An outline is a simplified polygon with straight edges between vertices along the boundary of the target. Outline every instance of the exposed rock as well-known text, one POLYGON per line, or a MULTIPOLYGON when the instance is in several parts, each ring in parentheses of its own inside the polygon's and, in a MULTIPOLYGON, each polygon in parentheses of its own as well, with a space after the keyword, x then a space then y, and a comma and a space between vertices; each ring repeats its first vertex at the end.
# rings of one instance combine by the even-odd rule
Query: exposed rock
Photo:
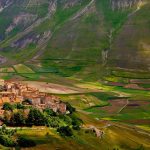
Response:
POLYGON ((2 12, 4 8, 5 8, 12 4, 13 0, 0 0, 0 12, 2 12))
POLYGON ((2 64, 6 62, 7 60, 5 57, 0 55, 0 64, 2 64))
POLYGON ((50 31, 46 31, 42 34, 36 34, 32 33, 28 35, 27 35, 24 37, 16 41, 11 44, 11 47, 24 48, 28 46, 28 45, 32 43, 40 45, 42 43, 46 40, 51 36, 51 32, 50 31))
POLYGON ((39 5, 44 4, 48 2, 47 0, 29 0, 27 7, 31 7, 39 5))
POLYGON ((102 63, 105 64, 106 63, 108 58, 108 54, 109 50, 108 49, 104 49, 102 52, 102 63))
POLYGON ((72 17, 71 20, 74 20, 80 17, 84 14, 86 13, 86 15, 89 11, 90 13, 94 10, 95 12, 95 5, 93 5, 95 1, 96 0, 91 0, 91 2, 84 7, 86 8, 84 8, 80 11, 76 13, 78 14, 74 14, 76 15, 72 17))
POLYGON ((64 9, 72 7, 76 5, 80 5, 82 1, 83 0, 65 0, 62 2, 66 4, 64 4, 64 9))
POLYGON ((90 130, 92 130, 92 132, 94 132, 97 138, 98 137, 102 138, 102 137, 104 133, 104 132, 98 129, 94 126, 92 126, 91 125, 90 130))
POLYGON ((130 8, 141 3, 142 3, 143 0, 110 0, 111 4, 112 10, 119 9, 123 9, 130 8))
POLYGON ((40 37, 40 35, 38 35, 31 33, 30 35, 26 35, 26 36, 16 41, 11 44, 11 47, 24 48, 31 43, 37 43, 39 41, 40 37))
POLYGON ((25 26, 31 23, 36 20, 37 16, 32 14, 26 13, 22 13, 20 14, 13 19, 13 23, 6 29, 6 34, 7 34, 13 30, 16 26, 21 25, 25 26))
POLYGON ((48 10, 49 8, 49 14, 54 14, 56 12, 57 6, 57 0, 53 0, 55 1, 50 1, 49 6, 48 10))

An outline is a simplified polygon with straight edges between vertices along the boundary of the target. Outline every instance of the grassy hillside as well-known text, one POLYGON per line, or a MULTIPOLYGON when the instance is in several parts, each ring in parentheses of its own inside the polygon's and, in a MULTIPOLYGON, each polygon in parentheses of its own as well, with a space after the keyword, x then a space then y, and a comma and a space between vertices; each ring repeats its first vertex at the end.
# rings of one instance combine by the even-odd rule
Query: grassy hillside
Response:
POLYGON ((114 42, 112 50, 110 53, 110 59, 115 65, 116 66, 124 68, 140 69, 147 70, 149 69, 150 59, 149 60, 150 54, 149 48, 150 44, 149 42, 150 40, 149 34, 150 32, 149 27, 150 23, 149 25, 150 20, 149 19, 149 14, 150 4, 148 1, 144 6, 140 7, 142 8, 130 16, 128 20, 123 27, 114 42))
MULTIPOLYGON (((106 65, 111 66, 138 69, 148 69, 149 59, 149 45, 148 41, 149 37, 149 27, 148 29, 149 21, 148 14, 149 6, 149 2, 145 5, 139 5, 137 3, 131 7, 117 8, 117 3, 115 10, 109 0, 104 0, 100 1, 96 0, 84 0, 82 1, 78 0, 74 2, 72 0, 55 2, 51 0, 39 1, 30 0, 30 1, 25 0, 19 4, 15 2, 0 13, 1 23, 1 34, 3 39, 0 43, 1 47, 0 54, 8 58, 6 63, 7 65, 21 63, 27 61, 27 63, 31 64, 30 60, 35 61, 35 65, 30 67, 37 67, 36 62, 41 63, 41 70, 47 70, 51 68, 56 71, 49 71, 64 77, 79 77, 79 76, 85 80, 97 80, 103 76, 109 74, 109 70, 106 70, 106 65), (7 34, 5 32, 17 17, 21 15, 22 13, 27 15, 24 19, 28 22, 23 21, 19 23, 7 34), (137 58, 132 59, 134 55, 137 58), (130 31, 131 36, 127 33, 130 31), (140 8, 137 12, 137 8, 140 8)), ((122 0, 122 5, 125 3, 122 0)))

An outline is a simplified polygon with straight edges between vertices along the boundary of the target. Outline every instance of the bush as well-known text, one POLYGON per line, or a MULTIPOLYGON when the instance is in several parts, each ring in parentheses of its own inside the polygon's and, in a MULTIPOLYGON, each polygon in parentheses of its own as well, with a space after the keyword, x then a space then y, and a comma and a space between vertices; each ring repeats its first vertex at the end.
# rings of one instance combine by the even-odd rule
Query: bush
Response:
POLYGON ((17 126, 24 126, 25 124, 25 119, 24 115, 20 112, 16 112, 18 113, 14 113, 11 118, 10 121, 10 125, 17 126))
POLYGON ((81 129, 80 126, 76 125, 75 124, 72 128, 75 130, 80 130, 81 129))
POLYGON ((73 107, 67 102, 66 105, 67 110, 71 113, 69 114, 71 114, 77 110, 73 107))
POLYGON ((30 111, 28 115, 27 121, 27 125, 30 126, 34 125, 38 126, 42 126, 45 125, 45 118, 43 113, 39 110, 35 108, 31 108, 33 109, 30 109, 30 111))
POLYGON ((3 110, 12 111, 14 109, 13 105, 12 105, 9 103, 4 103, 3 106, 3 110))
POLYGON ((59 118, 64 121, 67 125, 71 125, 72 124, 72 120, 69 115, 59 115, 59 118))
POLYGON ((60 123, 59 118, 57 117, 50 117, 46 119, 46 125, 47 127, 58 128, 60 123))
POLYGON ((80 130, 80 128, 83 123, 83 121, 74 114, 71 114, 70 116, 72 119, 72 126, 74 127, 71 127, 75 130, 80 130))
POLYGON ((25 109, 25 106, 23 104, 17 103, 16 106, 17 109, 25 109))
POLYGON ((32 147, 36 146, 36 144, 33 140, 25 138, 26 137, 19 137, 17 141, 17 142, 20 147, 32 147))
POLYGON ((71 114, 70 116, 72 120, 72 125, 75 126, 81 126, 83 123, 83 121, 74 114, 71 114))
POLYGON ((73 134, 73 133, 70 127, 68 126, 63 126, 59 128, 58 127, 57 132, 59 132, 61 136, 72 136, 73 134))
POLYGON ((46 108, 46 110, 45 108, 43 112, 47 114, 49 117, 52 116, 56 116, 56 114, 52 109, 46 108))
POLYGON ((13 147, 17 144, 11 139, 12 138, 7 135, 0 135, 0 144, 7 147, 13 147))

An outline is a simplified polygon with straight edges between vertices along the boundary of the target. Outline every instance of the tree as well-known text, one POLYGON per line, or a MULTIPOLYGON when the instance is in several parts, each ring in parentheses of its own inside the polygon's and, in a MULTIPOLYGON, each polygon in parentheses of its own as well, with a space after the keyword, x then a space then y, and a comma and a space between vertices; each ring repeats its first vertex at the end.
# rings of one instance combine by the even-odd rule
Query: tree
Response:
POLYGON ((10 123, 10 120, 12 116, 12 112, 8 111, 6 111, 4 112, 3 121, 6 125, 10 123))
POLYGON ((58 117, 50 117, 46 118, 46 126, 54 128, 58 128, 60 126, 60 122, 58 117))
POLYGON ((28 115, 27 122, 27 123, 29 126, 36 125, 36 126, 45 125, 45 118, 42 112, 39 110, 35 108, 31 108, 33 109, 30 109, 30 111, 28 115))
POLYGON ((18 113, 13 114, 10 120, 10 124, 14 126, 24 126, 25 124, 25 119, 24 115, 20 112, 16 112, 18 113))
POLYGON ((45 115, 52 116, 56 116, 56 114, 52 109, 46 108, 42 111, 45 113, 47 114, 45 115))
POLYGON ((63 120, 67 125, 71 125, 72 124, 72 120, 69 115, 59 115, 59 118, 63 120))
POLYGON ((58 127, 57 132, 59 132, 61 136, 72 136, 73 134, 73 133, 70 127, 68 126, 63 126, 59 128, 58 127))
POLYGON ((78 130, 80 129, 80 127, 83 123, 83 121, 74 114, 73 113, 70 117, 72 118, 72 121, 73 129, 78 130))
POLYGON ((21 137, 18 138, 17 142, 20 147, 32 147, 36 146, 36 144, 33 140, 29 139, 26 138, 21 136, 21 137))
POLYGON ((5 146, 12 147, 16 145, 16 144, 12 137, 16 131, 17 130, 13 130, 7 129, 5 123, 2 127, 1 129, 0 127, 0 144, 5 146))
POLYGON ((70 113, 71 114, 77 110, 69 104, 71 103, 69 103, 67 101, 66 106, 67 109, 70 113))
POLYGON ((17 103, 16 106, 17 109, 25 109, 25 106, 19 103, 17 103))
POLYGON ((14 147, 16 144, 14 140, 13 142, 13 139, 7 135, 0 135, 0 144, 8 147, 14 147))
POLYGON ((3 110, 13 111, 14 108, 13 105, 12 105, 9 103, 4 103, 3 106, 3 110))

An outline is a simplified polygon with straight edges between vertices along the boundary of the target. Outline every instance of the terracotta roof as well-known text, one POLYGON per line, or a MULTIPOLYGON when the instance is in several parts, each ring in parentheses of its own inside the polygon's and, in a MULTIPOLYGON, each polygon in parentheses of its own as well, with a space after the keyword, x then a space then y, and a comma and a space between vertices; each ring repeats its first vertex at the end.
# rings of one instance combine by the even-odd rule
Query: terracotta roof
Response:
POLYGON ((2 97, 2 99, 3 103, 10 102, 10 101, 9 97, 2 97))

